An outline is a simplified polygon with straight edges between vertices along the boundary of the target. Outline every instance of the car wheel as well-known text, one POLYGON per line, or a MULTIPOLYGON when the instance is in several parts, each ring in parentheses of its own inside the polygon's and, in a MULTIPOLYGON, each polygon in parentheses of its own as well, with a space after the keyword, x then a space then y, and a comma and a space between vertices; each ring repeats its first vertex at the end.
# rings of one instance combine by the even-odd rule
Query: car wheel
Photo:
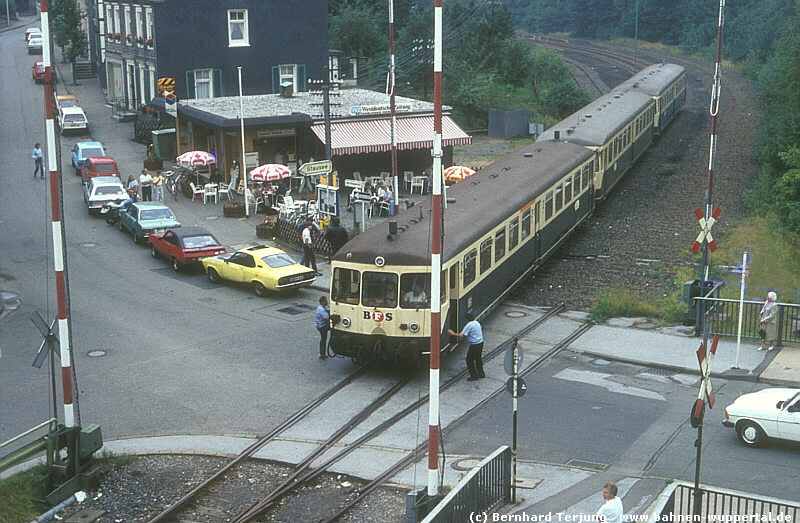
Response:
POLYGON ((172 267, 175 272, 180 272, 182 268, 182 264, 174 257, 172 259, 172 267))
POLYGON ((158 258, 158 251, 153 247, 151 247, 151 254, 153 258, 158 258))
POLYGON ((76 176, 80 176, 81 174, 81 169, 76 167, 75 170, 75 174, 76 176))
POLYGON ((267 290, 265 286, 260 282, 258 281, 254 281, 253 284, 253 289, 255 294, 260 297, 265 297, 267 294, 267 290))
POLYGON ((140 242, 139 238, 135 232, 136 231, 132 231, 132 234, 133 242, 138 245, 140 242))
POLYGON ((213 283, 220 283, 220 278, 216 270, 212 268, 208 268, 207 273, 208 280, 213 283))
POLYGON ((763 431, 759 425, 751 421, 741 421, 737 426, 737 431, 740 441, 745 445, 752 448, 757 447, 762 443, 765 438, 763 431))
POLYGON ((119 219, 118 224, 119 229, 121 232, 125 232, 122 221, 120 220, 119 219))

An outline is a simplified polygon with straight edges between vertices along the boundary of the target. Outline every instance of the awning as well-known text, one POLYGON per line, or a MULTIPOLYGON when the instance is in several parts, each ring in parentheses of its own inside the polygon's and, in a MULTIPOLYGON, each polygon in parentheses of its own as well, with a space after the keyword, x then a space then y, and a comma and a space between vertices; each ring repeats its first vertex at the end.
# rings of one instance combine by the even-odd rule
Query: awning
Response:
MULTIPOLYGON (((391 118, 372 120, 357 120, 331 123, 331 149, 333 155, 347 155, 391 151, 391 118)), ((434 116, 396 118, 397 150, 406 150, 432 148, 434 132, 434 116)), ((456 123, 448 116, 442 117, 443 146, 466 145, 471 144, 471 137, 462 131, 456 123)), ((324 145, 325 142, 325 124, 314 124, 311 129, 324 145)))

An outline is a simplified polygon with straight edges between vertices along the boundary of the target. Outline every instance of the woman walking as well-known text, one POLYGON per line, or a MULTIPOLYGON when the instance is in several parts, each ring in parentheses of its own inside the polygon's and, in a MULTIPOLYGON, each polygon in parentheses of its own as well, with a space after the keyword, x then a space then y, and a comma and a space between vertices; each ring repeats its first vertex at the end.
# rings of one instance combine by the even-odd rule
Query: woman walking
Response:
POLYGON ((760 313, 760 324, 759 333, 762 339, 761 345, 759 351, 764 350, 767 342, 769 339, 769 346, 767 350, 772 351, 774 348, 774 344, 777 337, 777 315, 778 311, 777 296, 775 292, 769 292, 760 313))

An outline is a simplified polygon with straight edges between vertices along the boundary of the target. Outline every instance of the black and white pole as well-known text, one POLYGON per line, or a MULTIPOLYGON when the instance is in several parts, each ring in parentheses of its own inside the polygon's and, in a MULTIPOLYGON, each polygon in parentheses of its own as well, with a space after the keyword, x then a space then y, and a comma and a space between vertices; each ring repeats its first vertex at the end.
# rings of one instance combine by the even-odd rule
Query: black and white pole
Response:
POLYGON ((393 0, 389 0, 389 26, 390 48, 390 59, 388 87, 390 95, 391 127, 391 159, 392 165, 391 169, 393 184, 393 199, 391 203, 390 215, 396 214, 398 208, 396 202, 398 202, 399 192, 399 174, 397 152, 397 133, 396 110, 396 74, 395 51, 394 46, 395 42, 394 19, 393 0))
POLYGON ((518 339, 514 339, 513 346, 513 389, 512 398, 513 420, 512 455, 512 497, 511 502, 516 504, 516 489, 517 467, 517 445, 518 423, 518 380, 519 376, 518 371, 519 364, 518 339))

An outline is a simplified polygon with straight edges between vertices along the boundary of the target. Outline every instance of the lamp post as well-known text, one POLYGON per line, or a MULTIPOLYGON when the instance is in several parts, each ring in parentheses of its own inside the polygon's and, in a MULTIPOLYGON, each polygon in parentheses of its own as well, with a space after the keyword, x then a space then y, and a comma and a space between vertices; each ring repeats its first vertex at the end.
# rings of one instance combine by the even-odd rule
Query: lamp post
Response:
POLYGON ((635 39, 634 62, 634 75, 638 70, 637 60, 638 54, 638 0, 636 0, 635 5, 635 39))

